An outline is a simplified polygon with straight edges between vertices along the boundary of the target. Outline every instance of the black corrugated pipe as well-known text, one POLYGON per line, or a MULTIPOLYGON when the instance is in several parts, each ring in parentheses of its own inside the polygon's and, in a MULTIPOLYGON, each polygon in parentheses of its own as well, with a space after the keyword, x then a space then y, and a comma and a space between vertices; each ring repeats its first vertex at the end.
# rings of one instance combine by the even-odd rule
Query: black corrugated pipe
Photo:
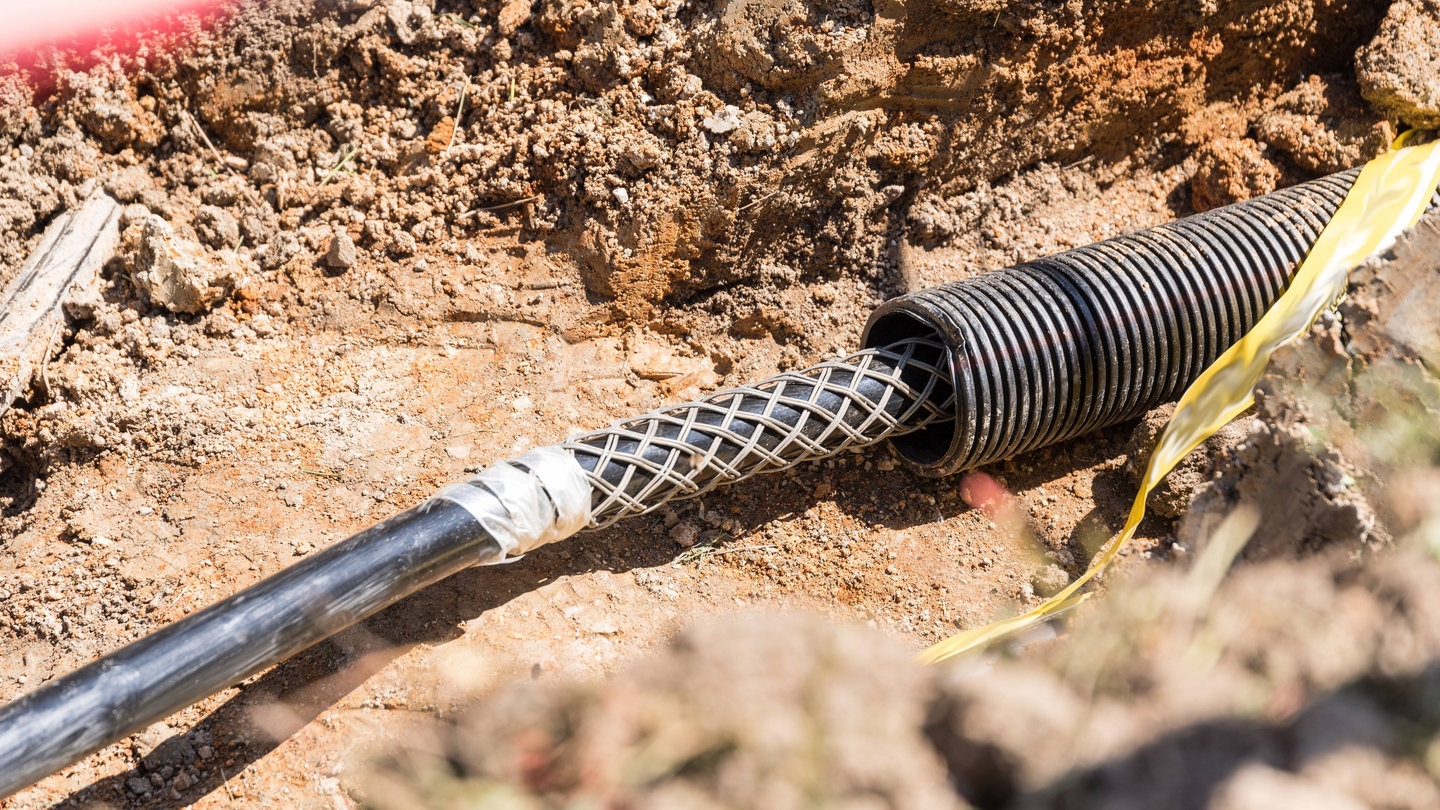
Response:
POLYGON ((1271 306, 1354 182, 1357 169, 1188 219, 886 302, 866 327, 864 352, 659 411, 498 465, 416 507, 0 708, 0 798, 94 751, 262 670, 440 579, 471 565, 502 561, 528 549, 743 478, 892 438, 900 454, 925 473, 944 474, 1008 457, 1130 418, 1175 397, 1271 306))

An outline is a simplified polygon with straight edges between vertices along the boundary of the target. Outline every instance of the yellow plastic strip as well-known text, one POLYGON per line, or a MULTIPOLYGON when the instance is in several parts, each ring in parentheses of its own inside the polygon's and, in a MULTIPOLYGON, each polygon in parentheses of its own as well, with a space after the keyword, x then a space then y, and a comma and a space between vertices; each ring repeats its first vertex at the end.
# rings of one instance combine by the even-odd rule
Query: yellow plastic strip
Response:
POLYGON ((934 663, 984 646, 1032 626, 1077 603, 1079 590, 1112 562, 1144 518, 1147 496, 1184 457, 1252 404, 1254 390, 1274 350, 1306 333, 1324 310, 1337 304, 1346 289, 1348 271, 1392 244, 1401 232, 1417 223, 1440 182, 1440 141, 1418 146, 1406 146, 1407 132, 1389 151, 1367 164, 1291 281, 1289 288, 1253 329, 1232 346, 1186 390, 1151 456, 1126 524, 1080 578, 1052 598, 1021 615, 960 633, 928 648, 919 655, 921 662, 934 663))

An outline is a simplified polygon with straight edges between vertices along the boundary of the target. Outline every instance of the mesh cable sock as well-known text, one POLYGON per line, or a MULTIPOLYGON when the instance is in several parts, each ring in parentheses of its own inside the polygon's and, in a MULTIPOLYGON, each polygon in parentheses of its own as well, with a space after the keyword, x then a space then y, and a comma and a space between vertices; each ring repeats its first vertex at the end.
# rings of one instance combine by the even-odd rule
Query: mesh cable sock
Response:
POLYGON ((591 527, 602 528, 622 518, 652 511, 672 500, 697 496, 719 485, 864 446, 953 417, 949 378, 940 343, 926 338, 915 338, 860 352, 798 371, 783 373, 754 384, 720 391, 694 402, 668 407, 563 443, 585 471, 593 488, 591 527))

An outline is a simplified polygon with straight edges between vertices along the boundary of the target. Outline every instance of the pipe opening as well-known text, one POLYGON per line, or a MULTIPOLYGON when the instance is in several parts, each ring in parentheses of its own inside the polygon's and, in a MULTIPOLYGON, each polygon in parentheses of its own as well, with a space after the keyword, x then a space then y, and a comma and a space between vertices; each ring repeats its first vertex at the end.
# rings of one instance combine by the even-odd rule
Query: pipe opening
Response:
MULTIPOLYGON (((885 347, 905 340, 922 339, 934 342, 938 346, 954 345, 937 323, 912 310, 887 304, 881 306, 872 316, 863 334, 861 344, 866 348, 885 347)), ((897 453, 924 473, 939 475, 938 465, 959 450, 954 446, 959 438, 954 420, 938 420, 928 426, 908 434, 892 437, 890 443, 897 453)), ((916 354, 929 365, 942 365, 949 370, 949 386, 943 390, 937 386, 932 399, 941 403, 956 391, 956 384, 960 379, 954 366, 956 354, 937 348, 916 354)), ((901 380, 918 389, 923 387, 927 372, 913 365, 902 369, 901 380)), ((957 399, 955 406, 957 417, 963 406, 957 399)))

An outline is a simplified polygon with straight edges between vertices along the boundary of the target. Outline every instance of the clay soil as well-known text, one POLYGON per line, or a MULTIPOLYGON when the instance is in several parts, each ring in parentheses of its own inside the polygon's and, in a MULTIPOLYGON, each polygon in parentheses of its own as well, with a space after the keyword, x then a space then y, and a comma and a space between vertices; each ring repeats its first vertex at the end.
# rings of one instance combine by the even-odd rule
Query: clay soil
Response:
MULTIPOLYGON (((1064 3, 1000 0, 851 3, 537 0, 283 0, 237 4, 169 45, 119 55, 59 53, 0 75, 0 284, 13 276, 53 217, 101 186, 126 205, 123 243, 97 294, 75 304, 44 371, 0 417, 0 700, 13 697, 269 575, 495 461, 663 404, 849 351, 874 305, 901 293, 1136 229, 1360 163, 1388 144, 1395 127, 1360 96, 1354 53, 1376 35, 1386 4, 1359 0, 1064 3), (209 270, 192 295, 179 296, 147 275, 158 221, 209 270)), ((1217 668, 1176 675, 1176 639, 1235 640, 1233 622, 1206 637, 1196 607, 1154 607, 1155 595, 1199 588, 1184 567, 1232 515, 1289 492, 1307 506, 1274 518, 1245 556, 1252 586, 1311 594, 1315 612, 1341 601, 1358 636, 1404 610, 1376 594, 1423 594, 1424 565, 1355 566, 1426 521, 1415 500, 1381 498, 1383 474, 1425 493, 1424 458, 1372 458, 1349 432, 1349 451, 1315 449, 1293 407, 1302 394, 1277 390, 1268 409, 1236 426, 1172 480, 1121 567, 1141 585, 1115 616, 980 677, 914 669, 905 652, 1031 605, 1075 576, 1124 517, 1155 416, 980 470, 1016 496, 1014 511, 971 506, 982 479, 922 479, 883 451, 849 456, 734 488, 540 550, 509 566, 468 571, 19 793, 1 805, 332 807, 490 800, 501 806, 793 806, 850 801, 821 784, 898 807, 1062 805, 1060 785, 1082 784, 1076 804, 1154 806, 1170 739, 1206 717, 1258 751, 1325 707, 1411 695, 1439 647, 1417 642, 1389 659, 1372 650, 1325 671, 1328 651, 1303 648, 1250 692, 1244 655, 1179 646, 1217 668), (887 775, 821 779, 808 769, 756 776, 776 753, 744 724, 813 722, 823 715, 846 741, 894 739, 887 775), (626 758, 656 723, 604 711, 725 667, 664 703, 683 719, 751 703, 739 721, 673 732, 674 762, 626 758), (746 618, 676 634, 695 620, 758 609, 819 613, 826 621, 746 618), (838 691, 828 710, 789 716, 818 678, 838 691), (1001 738, 1001 708, 1052 734, 1001 738), (532 729, 609 728, 572 745, 532 729), (543 779, 510 765, 533 752, 555 765, 543 779), (1122 638, 1103 661, 1080 655, 1104 638, 1122 638), (859 722, 873 700, 893 724, 859 722), (874 661, 893 663, 894 683, 879 682, 874 661), (739 772, 710 766, 738 751, 739 772), (1051 756, 1063 740, 1085 756, 1051 756)), ((1209 787, 1219 800, 1312 779, 1290 760, 1241 755, 1209 787)), ((1356 780, 1403 772, 1423 807, 1432 759, 1384 757, 1356 780)), ((1278 639, 1296 628, 1258 622, 1278 639)))

